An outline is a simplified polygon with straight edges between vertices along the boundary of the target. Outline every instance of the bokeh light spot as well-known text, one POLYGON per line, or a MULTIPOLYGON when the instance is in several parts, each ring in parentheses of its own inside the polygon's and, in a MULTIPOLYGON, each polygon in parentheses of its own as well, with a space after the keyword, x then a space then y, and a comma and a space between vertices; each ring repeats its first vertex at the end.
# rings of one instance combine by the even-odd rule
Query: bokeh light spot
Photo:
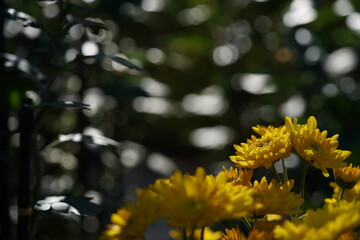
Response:
POLYGON ((314 3, 310 0, 293 0, 291 4, 290 5, 289 11, 284 14, 283 18, 283 22, 286 26, 290 27, 294 27, 300 25, 306 24, 311 22, 315 20, 317 16, 317 13, 313 6, 314 3))
POLYGON ((306 103, 303 97, 299 95, 293 95, 284 103, 280 106, 279 111, 280 115, 283 117, 287 116, 292 117, 299 117, 303 115, 305 111, 306 107, 306 103))
POLYGON ((166 57, 163 51, 157 48, 151 48, 146 51, 146 56, 149 62, 156 64, 159 64, 164 62, 166 57))
POLYGON ((144 158, 146 152, 144 147, 143 145, 134 142, 127 141, 123 142, 123 147, 120 154, 120 160, 123 165, 130 168, 133 167, 137 166, 144 158))
POLYGON ((93 42, 89 41, 87 41, 82 44, 81 51, 84 56, 90 56, 97 55, 99 53, 99 49, 97 44, 93 42))
POLYGON ((312 47, 307 48, 304 54, 305 62, 309 64, 313 64, 319 61, 321 57, 321 51, 319 47, 315 46, 310 46, 312 47))
POLYGON ((137 97, 133 102, 133 106, 136 111, 158 115, 166 116, 170 115, 174 113, 174 108, 172 103, 168 100, 162 98, 156 97, 137 97))
POLYGON ((60 11, 60 9, 58 5, 56 4, 48 4, 44 6, 42 10, 43 15, 47 18, 53 18, 57 17, 60 11))
POLYGON ((182 103, 183 108, 187 111, 199 115, 218 115, 224 113, 228 105, 223 95, 222 89, 215 85, 206 88, 199 94, 188 94, 183 98, 182 103))
POLYGON ((254 22, 254 26, 257 31, 261 33, 267 33, 271 30, 273 23, 272 25, 272 20, 267 16, 260 16, 256 18, 254 22))
POLYGON ((309 30, 305 28, 301 28, 297 30, 296 29, 295 35, 295 39, 299 44, 303 45, 307 45, 311 43, 312 41, 312 36, 309 30))
POLYGON ((346 24, 348 28, 360 34, 360 13, 358 12, 354 12, 350 14, 346 17, 346 24))
POLYGON ((338 0, 333 3, 333 9, 334 13, 338 15, 339 16, 346 16, 350 14, 350 13, 354 11, 354 9, 352 3, 348 0, 338 0))
POLYGON ((264 94, 273 93, 277 91, 277 87, 273 82, 269 74, 241 74, 238 80, 238 84, 240 85, 242 89, 250 93, 259 95, 264 94))
POLYGON ((177 167, 173 160, 166 156, 162 154, 158 153, 153 153, 149 155, 147 161, 147 166, 152 170, 155 172, 156 172, 168 177, 173 173, 173 171, 177 169, 177 167))
POLYGON ((227 45, 221 45, 216 47, 213 52, 213 59, 216 65, 223 66, 228 65, 234 63, 238 59, 239 55, 238 49, 233 45, 229 44, 225 44, 227 45))
POLYGON ((329 55, 326 59, 324 63, 324 68, 329 74, 338 76, 339 75, 343 75, 353 70, 357 66, 358 62, 357 56, 354 49, 349 47, 345 47, 336 50, 329 55))
POLYGON ((171 90, 169 86, 154 79, 149 77, 145 77, 140 81, 140 85, 146 92, 152 96, 164 97, 169 95, 169 94, 171 90))
POLYGON ((339 90, 337 86, 335 84, 331 83, 329 83, 325 84, 322 88, 322 92, 325 96, 330 97, 334 97, 338 95, 339 90))
POLYGON ((198 5, 196 6, 188 9, 184 9, 180 11, 177 17, 179 23, 183 25, 198 25, 202 23, 207 20, 210 16, 211 12, 210 8, 206 5, 198 5))
POLYGON ((163 0, 142 0, 141 5, 141 7, 144 11, 149 12, 157 12, 161 11, 164 7, 165 5, 165 1, 163 0))
POLYGON ((192 131, 190 135, 190 142, 195 146, 200 148, 211 149, 220 149, 224 147, 232 141, 233 137, 233 131, 229 128, 225 126, 216 126, 212 127, 209 127, 199 128, 192 131))

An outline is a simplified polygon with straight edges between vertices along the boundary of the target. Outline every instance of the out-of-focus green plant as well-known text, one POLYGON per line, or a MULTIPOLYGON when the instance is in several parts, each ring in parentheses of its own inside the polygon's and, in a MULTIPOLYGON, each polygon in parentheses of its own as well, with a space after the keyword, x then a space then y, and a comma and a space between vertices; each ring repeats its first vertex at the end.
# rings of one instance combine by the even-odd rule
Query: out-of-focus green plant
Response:
MULTIPOLYGON (((2 35, 3 52, 0 53, 2 73, 2 77, 7 81, 2 89, 4 101, 2 110, 2 114, 9 114, 12 107, 19 109, 19 130, 17 126, 17 121, 15 115, 12 120, 10 115, 1 116, 6 120, 15 122, 15 125, 3 132, 4 135, 12 134, 18 131, 20 140, 17 166, 19 179, 17 182, 18 198, 17 238, 26 240, 35 238, 41 230, 41 224, 37 224, 37 221, 43 221, 53 214, 72 219, 94 215, 100 212, 99 206, 91 202, 92 197, 54 196, 48 196, 41 200, 45 193, 40 189, 46 178, 43 170, 45 162, 51 161, 46 159, 59 158, 58 153, 51 157, 51 151, 55 151, 54 146, 64 142, 81 142, 92 145, 121 147, 120 143, 98 134, 88 133, 75 133, 64 135, 60 135, 58 139, 49 144, 39 139, 44 122, 48 121, 47 114, 52 111, 64 110, 63 114, 72 109, 91 111, 90 105, 75 100, 57 99, 52 95, 52 89, 64 79, 63 75, 72 72, 76 72, 83 68, 86 62, 94 62, 106 58, 126 68, 142 71, 142 69, 121 56, 113 56, 102 51, 94 50, 94 43, 88 42, 88 47, 84 46, 81 52, 68 53, 75 45, 68 40, 75 27, 81 27, 95 33, 106 31, 111 32, 103 21, 91 19, 92 13, 90 9, 65 0, 57 0, 55 1, 38 1, 39 9, 42 5, 45 15, 50 15, 55 18, 55 22, 48 22, 43 19, 39 20, 29 14, 14 8, 2 8, 2 24, 5 24, 4 36, 2 35), (38 46, 28 48, 29 51, 34 51, 34 55, 28 60, 11 52, 7 52, 6 44, 17 47, 5 41, 5 37, 14 37, 21 31, 15 27, 20 28, 31 44, 31 39, 40 38, 39 42, 34 41, 38 46), (22 84, 25 80, 32 80, 32 85, 22 84), (48 213, 40 215, 42 220, 37 219, 40 212, 48 213), (42 59, 41 54, 45 54, 46 59, 42 59), (20 110, 20 99, 25 99, 21 104, 20 110), (46 8, 50 8, 46 13, 46 8)), ((2 186, 1 190, 7 199, 2 206, 1 223, 9 221, 8 211, 11 187, 2 186)), ((7 170, 15 171, 6 154, 9 143, 4 141, 2 160, 7 170)), ((11 224, 3 224, 0 232, 3 239, 12 239, 11 224)), ((8 175, 3 174, 2 181, 9 182, 8 175)), ((70 164, 69 159, 65 158, 64 167, 70 164)), ((76 164, 73 159, 72 165, 76 164)))
MULTIPOLYGON (((8 0, 8 5, 15 10, 8 12, 4 32, 6 47, 3 57, 10 67, 18 66, 22 71, 7 71, 1 74, 1 78, 15 81, 3 81, 0 89, 2 125, 1 152, 13 159, 16 155, 17 116, 14 110, 19 108, 24 92, 33 99, 38 113, 51 105, 66 101, 90 104, 91 110, 62 108, 46 112, 37 138, 41 150, 50 143, 56 146, 45 154, 45 163, 41 170, 45 175, 41 185, 41 195, 90 194, 102 197, 106 216, 123 201, 133 196, 133 186, 143 186, 160 176, 170 176, 175 167, 186 171, 198 165, 208 166, 211 170, 218 169, 225 157, 232 153, 231 143, 241 142, 249 135, 249 126, 272 123, 286 115, 301 118, 306 115, 315 115, 320 126, 341 133, 341 142, 353 150, 353 160, 359 156, 357 130, 353 125, 359 118, 358 104, 359 98, 358 65, 359 30, 358 21, 359 3, 351 0, 338 0, 330 2, 299 1, 208 1, 122 0, 74 0, 60 8, 57 1, 34 1, 24 4, 18 0, 8 0), (106 142, 106 139, 116 139, 109 146, 121 144, 123 149, 93 146, 88 141, 106 142), (132 64, 123 61, 127 59, 150 74, 139 73, 132 64), (54 83, 47 88, 45 81, 54 83), (112 61, 116 56, 119 62, 112 61)), ((325 193, 317 191, 315 186, 307 189, 313 196, 311 204, 320 204, 325 193)), ((105 224, 107 217, 87 220, 83 227, 91 232, 87 226, 105 224)), ((14 185, 13 172, 1 168, 1 176, 9 175, 10 182, 7 186, 14 185)), ((299 174, 299 163, 287 167, 292 174, 299 174)), ((328 185, 321 180, 312 182, 322 185, 328 185)), ((310 178, 316 176, 310 169, 308 174, 310 178)))

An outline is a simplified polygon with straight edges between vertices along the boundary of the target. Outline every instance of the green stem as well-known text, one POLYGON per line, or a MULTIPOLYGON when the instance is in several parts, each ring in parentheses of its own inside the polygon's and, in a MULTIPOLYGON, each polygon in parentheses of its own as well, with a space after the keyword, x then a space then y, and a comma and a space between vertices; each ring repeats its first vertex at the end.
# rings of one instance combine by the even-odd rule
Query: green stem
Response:
POLYGON ((241 219, 241 220, 244 224, 248 231, 251 231, 253 228, 248 220, 244 217, 242 218, 241 219))
POLYGON ((200 240, 204 240, 205 227, 204 227, 201 229, 200 240))
POLYGON ((274 164, 272 164, 271 169, 272 173, 273 171, 274 177, 275 177, 277 182, 280 183, 281 181, 281 180, 277 172, 274 164))
POLYGON ((256 229, 256 226, 258 222, 258 217, 255 217, 254 222, 253 229, 256 229))
MULTIPOLYGON (((303 199, 304 199, 305 195, 305 183, 307 171, 310 165, 306 160, 305 163, 305 164, 302 171, 300 187, 300 198, 303 199)), ((299 205, 298 209, 301 209, 302 205, 303 204, 299 205)))
POLYGON ((186 234, 186 228, 184 228, 186 227, 182 228, 182 240, 186 240, 187 239, 186 234))
POLYGON ((32 174, 32 145, 33 127, 34 113, 32 107, 32 99, 24 99, 21 107, 20 114, 20 136, 19 157, 18 172, 19 170, 18 189, 18 211, 17 239, 22 240, 27 240, 31 239, 31 228, 32 206, 31 186, 32 174))
POLYGON ((310 165, 308 162, 305 162, 305 164, 302 171, 301 181, 300 190, 300 196, 303 200, 304 199, 305 193, 305 183, 307 171, 310 165))
POLYGON ((194 227, 191 231, 190 236, 186 239, 192 240, 196 239, 194 237, 195 228, 194 227))
POLYGON ((287 169, 286 168, 284 159, 282 157, 281 161, 283 172, 283 174, 284 182, 288 180, 288 176, 287 169))
POLYGON ((340 200, 342 200, 344 195, 345 189, 343 188, 341 188, 340 193, 340 200))

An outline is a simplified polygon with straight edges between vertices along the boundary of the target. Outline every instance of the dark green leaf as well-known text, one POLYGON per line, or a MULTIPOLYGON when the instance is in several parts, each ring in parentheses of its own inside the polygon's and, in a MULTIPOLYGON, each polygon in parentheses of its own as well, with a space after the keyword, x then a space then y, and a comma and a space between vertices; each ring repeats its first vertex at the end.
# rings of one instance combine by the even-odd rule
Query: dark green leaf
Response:
POLYGON ((139 67, 125 59, 120 57, 115 56, 111 56, 105 55, 107 57, 118 63, 131 69, 134 69, 138 71, 144 71, 143 69, 139 67))
POLYGON ((76 58, 71 62, 70 61, 67 65, 67 67, 70 67, 77 64, 80 60, 84 60, 86 59, 93 58, 100 59, 101 57, 105 57, 109 58, 114 61, 126 67, 142 72, 145 70, 138 66, 123 58, 116 56, 111 56, 103 54, 89 56, 85 56, 78 54, 76 58))
POLYGON ((101 210, 100 206, 96 204, 91 202, 92 198, 86 197, 77 197, 55 196, 49 196, 44 199, 37 201, 34 207, 35 210, 40 211, 51 211, 59 215, 63 216, 67 214, 73 214, 79 216, 87 216, 99 214, 101 210))
POLYGON ((104 23, 97 21, 95 21, 87 19, 83 19, 72 16, 71 15, 70 22, 67 26, 66 29, 69 29, 73 26, 79 24, 81 24, 86 27, 90 28, 94 31, 98 31, 102 29, 106 30, 108 29, 104 24, 104 23))
POLYGON ((109 138, 103 136, 93 135, 85 135, 81 133, 71 133, 73 134, 61 135, 60 135, 58 139, 52 142, 46 146, 43 150, 43 152, 45 152, 61 143, 66 142, 81 142, 98 145, 101 146, 112 146, 120 148, 122 145, 121 143, 109 138))
POLYGON ((39 3, 43 3, 50 4, 55 3, 60 1, 58 0, 38 0, 39 3))
POLYGON ((120 147, 122 144, 116 141, 109 138, 103 136, 89 135, 84 135, 80 133, 76 133, 74 134, 60 135, 59 140, 62 141, 84 142, 87 143, 94 144, 102 146, 111 146, 120 147))
POLYGON ((13 54, 9 53, 0 53, 0 58, 4 58, 4 64, 5 68, 8 68, 15 69, 21 72, 25 73, 31 77, 32 79, 37 80, 38 85, 41 87, 42 83, 45 79, 45 75, 36 67, 29 62, 28 60, 20 58, 13 54))
POLYGON ((23 12, 18 11, 14 10, 16 9, 10 8, 6 10, 5 17, 8 19, 19 22, 20 23, 25 27, 32 26, 30 27, 41 28, 40 25, 41 24, 38 24, 36 20, 31 16, 23 12))
POLYGON ((61 108, 68 107, 77 108, 89 110, 91 109, 89 107, 90 105, 79 102, 69 101, 57 101, 55 102, 46 102, 36 106, 33 107, 38 108, 48 108, 46 107, 55 108, 61 108))
POLYGON ((86 197, 67 197, 62 201, 66 203, 67 203, 72 207, 73 207, 78 210, 81 215, 84 216, 95 215, 100 213, 101 209, 99 205, 95 204, 92 202, 91 201, 92 198, 86 197))

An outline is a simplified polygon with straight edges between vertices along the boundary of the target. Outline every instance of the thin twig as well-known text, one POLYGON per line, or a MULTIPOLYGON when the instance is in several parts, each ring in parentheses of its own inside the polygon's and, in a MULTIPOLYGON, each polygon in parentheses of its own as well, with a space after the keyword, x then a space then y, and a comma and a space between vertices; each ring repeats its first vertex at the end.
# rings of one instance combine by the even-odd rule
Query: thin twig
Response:
POLYGON ((286 168, 284 159, 282 157, 281 162, 283 171, 283 175, 284 181, 285 183, 288 179, 288 175, 287 170, 286 168))
POLYGON ((200 236, 200 240, 204 240, 205 227, 202 227, 200 236))
MULTIPOLYGON (((310 165, 306 160, 302 171, 300 187, 300 198, 303 199, 304 199, 305 195, 305 183, 307 171, 310 165)), ((301 205, 303 204, 299 205, 298 209, 299 209, 303 206, 301 205)))
POLYGON ((244 224, 248 231, 254 230, 253 229, 253 228, 249 221, 244 217, 242 218, 241 219, 241 220, 244 224))
POLYGON ((31 202, 31 192, 30 188, 31 172, 31 161, 32 155, 31 150, 32 144, 32 136, 33 124, 34 116, 32 106, 32 99, 25 99, 22 104, 20 115, 20 136, 19 159, 19 178, 18 201, 18 219, 17 240, 29 240, 31 232, 31 217, 32 213, 31 202))
POLYGON ((340 191, 340 195, 339 199, 342 200, 344 195, 345 189, 343 188, 342 187, 340 191))
POLYGON ((275 164, 272 164, 271 169, 271 170, 273 173, 274 177, 275 177, 277 182, 280 183, 281 181, 281 180, 278 174, 274 165, 275 164))

